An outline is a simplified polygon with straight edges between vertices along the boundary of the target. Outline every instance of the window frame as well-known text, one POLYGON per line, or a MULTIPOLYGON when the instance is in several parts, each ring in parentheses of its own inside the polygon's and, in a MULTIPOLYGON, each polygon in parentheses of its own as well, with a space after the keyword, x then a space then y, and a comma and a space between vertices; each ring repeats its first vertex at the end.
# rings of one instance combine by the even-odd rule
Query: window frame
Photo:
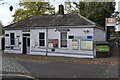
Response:
POLYGON ((39 46, 41 47, 45 47, 45 33, 43 32, 39 32, 39 46), (41 38, 40 40, 40 34, 44 34, 43 39, 41 38), (44 42, 42 46, 41 44, 41 40, 42 41, 44 42))
POLYGON ((15 34, 16 33, 10 33, 10 45, 15 45, 15 34), (13 38, 12 35, 12 34, 13 34, 13 38), (12 41, 13 41, 13 42, 12 43, 12 41))
POLYGON ((67 32, 61 32, 60 35, 61 33, 60 40, 61 42, 60 47, 63 48, 67 48, 67 37, 67 32), (63 39, 62 34, 66 34, 66 39, 63 39), (62 42, 63 41, 66 41, 65 43, 66 43, 65 47, 64 45, 63 47, 62 42))

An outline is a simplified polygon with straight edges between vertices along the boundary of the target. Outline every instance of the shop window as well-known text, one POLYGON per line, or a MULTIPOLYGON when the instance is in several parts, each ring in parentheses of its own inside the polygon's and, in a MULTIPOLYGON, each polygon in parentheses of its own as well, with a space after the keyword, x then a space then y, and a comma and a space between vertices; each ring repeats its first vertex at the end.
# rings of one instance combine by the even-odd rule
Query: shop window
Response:
POLYGON ((61 32, 61 47, 67 47, 67 32, 61 32))
POLYGON ((14 33, 10 33, 10 39, 11 45, 15 45, 15 37, 14 33))
POLYGON ((45 46, 45 33, 39 33, 39 46, 45 46))

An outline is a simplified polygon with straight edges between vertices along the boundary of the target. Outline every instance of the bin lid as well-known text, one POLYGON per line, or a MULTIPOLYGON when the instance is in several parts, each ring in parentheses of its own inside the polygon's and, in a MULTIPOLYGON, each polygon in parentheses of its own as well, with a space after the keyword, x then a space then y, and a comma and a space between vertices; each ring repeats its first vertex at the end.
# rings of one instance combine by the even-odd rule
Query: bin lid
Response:
POLYGON ((109 45, 109 42, 105 41, 95 41, 95 44, 98 45, 109 45))

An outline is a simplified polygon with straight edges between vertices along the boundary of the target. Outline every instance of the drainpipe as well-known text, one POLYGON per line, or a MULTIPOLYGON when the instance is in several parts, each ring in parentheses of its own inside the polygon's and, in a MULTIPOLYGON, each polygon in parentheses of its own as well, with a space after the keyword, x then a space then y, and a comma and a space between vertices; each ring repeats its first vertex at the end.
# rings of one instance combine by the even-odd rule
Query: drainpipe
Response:
POLYGON ((48 28, 46 28, 46 55, 47 57, 48 49, 48 28))

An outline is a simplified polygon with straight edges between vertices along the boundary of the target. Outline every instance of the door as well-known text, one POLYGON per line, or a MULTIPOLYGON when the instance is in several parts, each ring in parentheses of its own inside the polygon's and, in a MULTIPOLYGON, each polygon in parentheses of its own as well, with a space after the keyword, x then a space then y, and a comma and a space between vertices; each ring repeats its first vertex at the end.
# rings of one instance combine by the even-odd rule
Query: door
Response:
POLYGON ((30 34, 23 34, 23 54, 31 53, 30 52, 30 34))
POLYGON ((23 37, 23 54, 26 54, 27 52, 27 38, 25 37, 23 37))

